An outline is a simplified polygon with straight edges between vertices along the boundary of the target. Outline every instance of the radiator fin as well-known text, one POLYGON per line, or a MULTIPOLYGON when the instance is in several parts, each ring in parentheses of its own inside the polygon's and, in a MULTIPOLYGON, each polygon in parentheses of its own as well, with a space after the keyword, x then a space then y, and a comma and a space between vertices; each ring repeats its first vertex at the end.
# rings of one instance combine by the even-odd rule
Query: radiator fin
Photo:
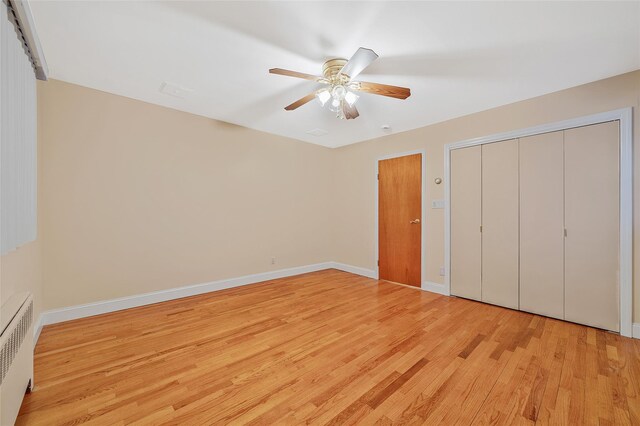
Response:
POLYGON ((33 300, 29 304, 16 327, 14 327, 8 339, 0 350, 0 383, 1 385, 11 365, 33 321, 33 300))

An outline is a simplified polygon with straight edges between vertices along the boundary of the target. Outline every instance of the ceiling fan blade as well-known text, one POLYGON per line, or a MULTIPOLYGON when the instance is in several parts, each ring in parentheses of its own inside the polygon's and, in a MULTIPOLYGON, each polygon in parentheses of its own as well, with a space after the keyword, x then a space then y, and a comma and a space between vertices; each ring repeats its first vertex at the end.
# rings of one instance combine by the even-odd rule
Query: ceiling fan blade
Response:
POLYGON ((339 73, 340 74, 348 76, 350 79, 354 79, 358 75, 368 66, 375 60, 379 57, 373 50, 361 47, 360 47, 343 67, 339 73))
POLYGON ((354 89, 362 92, 385 96, 400 99, 404 99, 408 98, 411 94, 411 89, 402 87, 376 83, 364 82, 357 82, 353 86, 349 86, 354 89))
POLYGON ((354 119, 358 117, 359 113, 355 105, 351 106, 346 102, 343 102, 343 112, 346 119, 354 119))
POLYGON ((321 79, 321 77, 295 71, 277 68, 269 69, 269 73, 287 76, 304 79, 313 81, 317 81, 321 79))
POLYGON ((285 107, 285 110, 289 111, 294 110, 303 105, 309 102, 315 98, 315 92, 304 97, 285 107))

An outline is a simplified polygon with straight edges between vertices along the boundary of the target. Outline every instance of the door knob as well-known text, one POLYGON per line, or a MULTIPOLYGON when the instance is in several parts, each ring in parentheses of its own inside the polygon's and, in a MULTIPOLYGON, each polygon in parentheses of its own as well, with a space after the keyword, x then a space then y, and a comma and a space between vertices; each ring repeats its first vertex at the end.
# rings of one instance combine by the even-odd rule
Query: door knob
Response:
POLYGON ((420 219, 413 219, 415 220, 411 220, 410 223, 411 224, 418 224, 420 223, 420 219))

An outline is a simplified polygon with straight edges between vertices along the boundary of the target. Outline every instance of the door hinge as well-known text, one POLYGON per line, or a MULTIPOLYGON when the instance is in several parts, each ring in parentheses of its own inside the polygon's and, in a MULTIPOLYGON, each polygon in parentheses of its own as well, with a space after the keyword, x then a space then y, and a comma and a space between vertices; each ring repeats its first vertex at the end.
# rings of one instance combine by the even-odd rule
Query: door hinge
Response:
POLYGON ((565 227, 564 232, 564 237, 567 237, 567 230, 565 227))
POLYGON ((480 231, 482 234, 482 225, 480 225, 480 231))
POLYGON ((380 263, 378 259, 377 264, 378 267, 380 263))
POLYGON ((377 178, 379 181, 379 174, 377 174, 377 178))

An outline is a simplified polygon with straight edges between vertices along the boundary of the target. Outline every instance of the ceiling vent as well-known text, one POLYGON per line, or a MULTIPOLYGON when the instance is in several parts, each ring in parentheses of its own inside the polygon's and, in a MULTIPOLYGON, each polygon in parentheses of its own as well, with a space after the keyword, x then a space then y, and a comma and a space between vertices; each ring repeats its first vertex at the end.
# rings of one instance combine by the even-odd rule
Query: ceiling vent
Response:
POLYGON ((318 137, 324 136, 324 135, 328 134, 328 131, 322 129, 316 128, 317 129, 310 130, 306 132, 307 134, 312 135, 318 137))
POLYGON ((172 96, 180 98, 185 98, 195 90, 188 88, 175 84, 166 81, 161 84, 159 91, 163 93, 172 96))

